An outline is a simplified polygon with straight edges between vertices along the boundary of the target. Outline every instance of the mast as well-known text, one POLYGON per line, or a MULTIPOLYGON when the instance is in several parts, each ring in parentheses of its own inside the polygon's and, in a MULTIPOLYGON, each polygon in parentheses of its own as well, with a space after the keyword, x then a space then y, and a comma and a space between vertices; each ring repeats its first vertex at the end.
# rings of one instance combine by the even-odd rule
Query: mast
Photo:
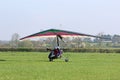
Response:
POLYGON ((57 34, 56 38, 57 36, 57 46, 59 46, 59 38, 57 34))

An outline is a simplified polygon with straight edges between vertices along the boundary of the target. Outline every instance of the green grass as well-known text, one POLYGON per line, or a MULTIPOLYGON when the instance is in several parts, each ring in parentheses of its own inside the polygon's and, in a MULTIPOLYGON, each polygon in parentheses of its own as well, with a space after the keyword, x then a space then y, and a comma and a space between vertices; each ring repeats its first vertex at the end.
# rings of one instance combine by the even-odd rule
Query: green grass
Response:
POLYGON ((64 62, 64 60, 60 59, 54 60, 53 62, 49 62, 47 57, 48 53, 28 52, 0 52, 0 80, 120 80, 120 75, 119 77, 120 71, 120 54, 111 53, 107 54, 93 53, 86 53, 80 54, 76 53, 65 53, 64 56, 69 56, 70 61, 68 62, 64 62))

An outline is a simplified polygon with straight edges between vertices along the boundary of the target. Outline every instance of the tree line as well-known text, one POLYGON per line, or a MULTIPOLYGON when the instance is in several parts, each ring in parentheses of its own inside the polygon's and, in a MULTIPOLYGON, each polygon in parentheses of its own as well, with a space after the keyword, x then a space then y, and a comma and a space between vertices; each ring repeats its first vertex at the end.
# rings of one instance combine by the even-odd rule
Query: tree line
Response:
MULTIPOLYGON (((101 35, 97 35, 103 37, 101 38, 96 38, 84 37, 86 38, 81 37, 63 38, 64 42, 62 41, 60 41, 60 46, 67 49, 68 48, 76 48, 74 49, 83 48, 120 48, 120 35, 111 35, 99 34, 101 35)), ((18 33, 14 33, 12 36, 10 41, 0 41, 0 47, 3 48, 1 47, 6 48, 41 48, 41 49, 49 47, 47 48, 54 48, 52 47, 56 46, 56 38, 40 38, 37 40, 33 40, 29 39, 20 41, 20 39, 19 41, 20 37, 18 33)))

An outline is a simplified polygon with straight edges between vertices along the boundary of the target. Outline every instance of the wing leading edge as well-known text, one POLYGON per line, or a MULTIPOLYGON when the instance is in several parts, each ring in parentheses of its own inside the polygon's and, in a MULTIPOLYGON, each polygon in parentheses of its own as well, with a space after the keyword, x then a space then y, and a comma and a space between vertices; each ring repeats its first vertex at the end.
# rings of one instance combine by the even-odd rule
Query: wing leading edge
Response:
POLYGON ((47 36, 45 37, 54 36, 60 35, 63 36, 86 36, 93 37, 100 38, 100 37, 92 35, 86 34, 75 32, 65 30, 53 29, 50 29, 43 31, 29 35, 22 38, 20 38, 20 40, 27 39, 25 38, 38 37, 42 37, 47 36))

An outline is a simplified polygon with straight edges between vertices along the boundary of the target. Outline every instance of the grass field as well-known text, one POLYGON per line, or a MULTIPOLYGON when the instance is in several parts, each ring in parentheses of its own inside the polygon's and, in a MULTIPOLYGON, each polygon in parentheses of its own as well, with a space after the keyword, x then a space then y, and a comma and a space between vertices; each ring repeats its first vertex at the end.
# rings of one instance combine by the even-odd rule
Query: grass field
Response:
POLYGON ((120 71, 120 54, 111 53, 107 54, 93 53, 79 53, 81 54, 75 53, 65 53, 64 56, 69 56, 70 61, 68 62, 64 62, 64 60, 60 59, 54 60, 53 62, 49 62, 47 57, 48 53, 28 52, 0 52, 0 80, 120 80, 120 75, 119 77, 120 71))

